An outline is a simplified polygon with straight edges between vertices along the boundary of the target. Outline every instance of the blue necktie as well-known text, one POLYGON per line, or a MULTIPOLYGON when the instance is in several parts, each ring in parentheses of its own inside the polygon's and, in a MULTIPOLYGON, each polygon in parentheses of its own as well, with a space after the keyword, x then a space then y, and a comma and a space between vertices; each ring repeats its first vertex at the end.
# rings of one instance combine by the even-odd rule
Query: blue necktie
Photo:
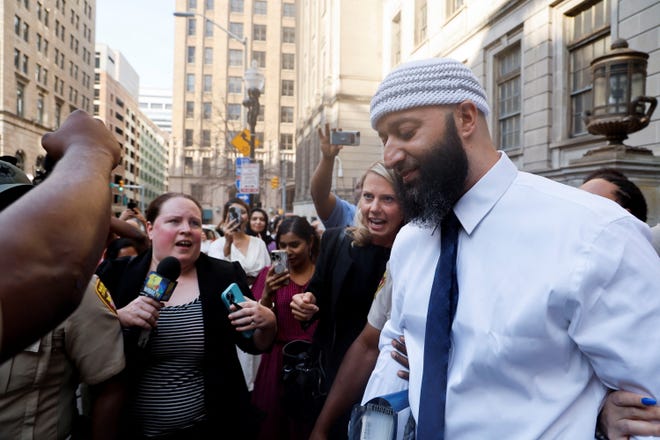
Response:
POLYGON ((449 354, 451 345, 450 338, 451 329, 458 299, 458 287, 456 275, 456 262, 458 235, 460 225, 452 209, 441 223, 441 254, 437 264, 428 307, 425 339, 424 344, 424 362, 417 430, 417 438, 421 440, 436 439, 444 440, 446 391, 447 385, 447 375, 449 354))

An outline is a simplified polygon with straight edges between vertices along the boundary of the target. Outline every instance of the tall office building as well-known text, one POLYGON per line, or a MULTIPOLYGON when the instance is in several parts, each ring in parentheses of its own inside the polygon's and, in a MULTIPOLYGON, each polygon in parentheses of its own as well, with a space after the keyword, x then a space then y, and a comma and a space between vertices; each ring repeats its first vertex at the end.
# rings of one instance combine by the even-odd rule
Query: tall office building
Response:
POLYGON ((43 134, 58 127, 72 111, 79 108, 92 113, 93 87, 92 80, 94 72, 93 57, 94 50, 95 0, 13 0, 0 3, 0 14, 3 18, 0 81, 0 155, 12 155, 18 158, 20 167, 33 176, 41 165, 45 151, 41 146, 40 139, 43 134))
POLYGON ((113 211, 116 215, 124 209, 129 201, 136 202, 143 207, 167 189, 168 139, 167 133, 163 132, 138 109, 139 76, 121 52, 113 49, 104 44, 96 44, 95 57, 94 114, 102 120, 117 139, 122 149, 122 159, 120 165, 113 170, 111 179, 113 184, 113 211))
POLYGON ((345 146, 335 159, 332 187, 333 192, 350 202, 354 202, 354 189, 361 176, 371 163, 382 158, 383 148, 380 140, 369 125, 369 107, 371 98, 381 78, 381 0, 344 1, 340 0, 317 1, 313 0, 299 0, 298 4, 298 44, 299 68, 297 72, 298 94, 298 113, 296 129, 297 144, 294 212, 303 215, 316 216, 310 193, 311 176, 321 157, 317 128, 327 123, 333 128, 361 131, 361 146, 345 146))
MULTIPOLYGON (((169 179, 171 189, 191 194, 203 204, 205 222, 216 223, 220 220, 224 202, 236 194, 235 161, 241 155, 231 144, 231 140, 247 127, 246 111, 242 103, 245 98, 244 73, 248 63, 254 60, 266 80, 260 99, 261 110, 255 130, 259 144, 255 151, 255 158, 261 165, 260 202, 263 207, 273 209, 282 208, 282 188, 271 188, 272 177, 278 177, 280 187, 289 182, 288 195, 293 195, 294 129, 296 83, 296 9, 294 0, 271 1, 245 0, 216 1, 212 0, 176 0, 176 10, 193 15, 186 18, 177 18, 175 29, 175 57, 172 122, 172 160, 169 179)), ((286 197, 286 202, 290 207, 291 197, 286 197)))
POLYGON ((168 133, 172 132, 172 90, 167 88, 141 87, 139 94, 139 105, 142 112, 150 119, 162 130, 168 133))

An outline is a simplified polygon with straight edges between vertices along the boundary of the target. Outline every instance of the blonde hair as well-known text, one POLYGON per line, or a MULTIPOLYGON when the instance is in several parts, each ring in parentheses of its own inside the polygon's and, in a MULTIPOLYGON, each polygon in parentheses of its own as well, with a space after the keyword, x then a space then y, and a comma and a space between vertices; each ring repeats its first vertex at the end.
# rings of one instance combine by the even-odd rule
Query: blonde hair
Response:
MULTIPOLYGON (((352 245, 357 246, 365 246, 371 243, 372 238, 361 211, 360 206, 362 200, 361 196, 356 209, 353 226, 347 228, 347 232, 352 239, 352 245)), ((385 179, 397 193, 397 181, 393 170, 386 168, 381 160, 372 164, 363 175, 361 179, 363 183, 370 172, 385 179)))

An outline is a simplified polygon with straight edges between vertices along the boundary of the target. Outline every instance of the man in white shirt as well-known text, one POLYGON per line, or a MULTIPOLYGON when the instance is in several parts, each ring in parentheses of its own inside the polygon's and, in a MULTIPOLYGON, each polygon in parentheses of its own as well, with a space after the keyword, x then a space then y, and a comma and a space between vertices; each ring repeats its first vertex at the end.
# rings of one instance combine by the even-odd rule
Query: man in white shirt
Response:
POLYGON ((379 359, 362 401, 408 387, 412 415, 418 418, 423 374, 427 312, 436 263, 440 255, 440 223, 451 209, 460 222, 457 257, 458 302, 452 326, 447 382, 444 437, 441 431, 436 438, 521 438, 593 438, 598 411, 607 389, 622 389, 660 398, 660 350, 656 350, 660 320, 660 260, 651 246, 649 228, 618 206, 602 198, 516 169, 505 153, 497 151, 490 136, 485 117, 489 110, 484 92, 473 73, 461 63, 446 58, 410 62, 398 67, 384 79, 371 103, 371 122, 384 143, 386 165, 395 169, 401 178, 403 206, 412 221, 397 234, 390 260, 393 289, 391 318, 382 330, 379 359), (390 341, 404 334, 410 366, 410 384, 395 375, 400 366, 392 358, 390 341))

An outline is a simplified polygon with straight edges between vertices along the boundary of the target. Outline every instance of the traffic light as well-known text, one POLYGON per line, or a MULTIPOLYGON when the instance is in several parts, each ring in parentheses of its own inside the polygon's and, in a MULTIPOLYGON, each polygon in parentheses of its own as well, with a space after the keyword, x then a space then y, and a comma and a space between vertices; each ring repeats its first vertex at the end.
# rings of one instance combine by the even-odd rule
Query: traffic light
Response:
POLYGON ((274 190, 275 189, 279 188, 279 177, 277 176, 271 178, 271 186, 274 190))
POLYGON ((123 192, 124 188, 124 180, 119 180, 119 185, 118 190, 121 192, 123 192))

